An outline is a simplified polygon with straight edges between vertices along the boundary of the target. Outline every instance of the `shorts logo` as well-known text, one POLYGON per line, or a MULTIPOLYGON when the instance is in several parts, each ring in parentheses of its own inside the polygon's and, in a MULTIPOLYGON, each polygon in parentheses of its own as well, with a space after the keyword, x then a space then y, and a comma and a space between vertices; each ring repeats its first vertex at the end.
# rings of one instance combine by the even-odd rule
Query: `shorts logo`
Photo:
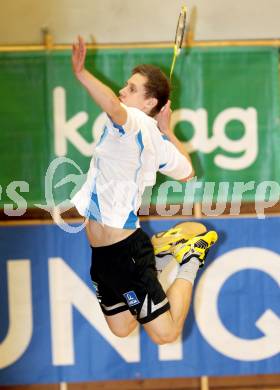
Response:
POLYGON ((93 282, 93 286, 95 290, 96 296, 99 302, 101 302, 101 298, 102 298, 99 292, 98 288, 98 284, 95 282, 93 282))
POLYGON ((123 294, 126 300, 129 307, 136 305, 140 303, 134 291, 131 291, 127 292, 123 294))

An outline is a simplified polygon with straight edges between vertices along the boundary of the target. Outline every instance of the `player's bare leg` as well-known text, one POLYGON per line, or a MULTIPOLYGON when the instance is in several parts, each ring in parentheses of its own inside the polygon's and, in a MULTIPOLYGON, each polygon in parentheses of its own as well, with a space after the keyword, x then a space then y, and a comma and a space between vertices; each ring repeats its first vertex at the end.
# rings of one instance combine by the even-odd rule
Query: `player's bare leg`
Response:
POLYGON ((106 321, 110 329, 116 336, 121 337, 126 337, 131 333, 134 331, 138 324, 138 323, 135 318, 130 312, 131 311, 127 310, 120 313, 110 316, 105 316, 106 321))
POLYGON ((168 290, 167 295, 170 305, 170 310, 162 314, 152 321, 144 325, 147 332, 153 341, 158 344, 163 344, 175 341, 182 331, 185 320, 188 313, 192 295, 192 290, 195 277, 199 267, 202 267, 209 249, 217 241, 217 234, 213 230, 208 233, 194 237, 187 241, 176 244, 172 247, 172 253, 180 265, 180 269, 174 282, 168 290))

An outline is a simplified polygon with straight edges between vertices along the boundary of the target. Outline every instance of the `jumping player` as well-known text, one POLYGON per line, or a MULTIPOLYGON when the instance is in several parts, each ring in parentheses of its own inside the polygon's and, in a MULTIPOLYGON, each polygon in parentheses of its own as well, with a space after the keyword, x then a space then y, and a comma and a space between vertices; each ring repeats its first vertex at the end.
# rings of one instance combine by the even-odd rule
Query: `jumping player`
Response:
POLYGON ((137 213, 145 187, 154 185, 157 171, 184 182, 190 179, 194 173, 190 158, 184 147, 169 128, 170 110, 169 91, 169 81, 159 68, 149 65, 139 65, 132 71, 132 75, 117 96, 113 91, 85 69, 86 45, 80 36, 78 42, 73 44, 72 59, 73 70, 77 79, 86 89, 95 102, 107 115, 105 128, 93 155, 85 184, 72 200, 80 214, 90 219, 87 225, 87 236, 92 249, 91 276, 96 289, 97 297, 109 327, 114 334, 120 337, 128 336, 139 323, 143 325, 147 333, 157 345, 172 342, 180 335, 190 304, 193 284, 198 268, 203 265, 207 251, 217 238, 216 232, 209 232, 187 240, 183 237, 156 251, 159 256, 168 253, 173 254, 180 265, 177 277, 166 294, 158 280, 155 265, 154 249, 149 238, 140 227, 137 213))

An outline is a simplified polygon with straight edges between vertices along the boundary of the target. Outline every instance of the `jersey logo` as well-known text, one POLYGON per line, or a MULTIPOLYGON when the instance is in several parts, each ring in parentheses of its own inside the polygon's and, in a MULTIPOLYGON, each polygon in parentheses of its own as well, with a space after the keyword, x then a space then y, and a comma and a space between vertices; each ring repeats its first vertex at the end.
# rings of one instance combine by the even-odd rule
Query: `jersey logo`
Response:
POLYGON ((134 291, 131 291, 127 292, 123 294, 126 300, 129 307, 136 305, 140 303, 134 291))

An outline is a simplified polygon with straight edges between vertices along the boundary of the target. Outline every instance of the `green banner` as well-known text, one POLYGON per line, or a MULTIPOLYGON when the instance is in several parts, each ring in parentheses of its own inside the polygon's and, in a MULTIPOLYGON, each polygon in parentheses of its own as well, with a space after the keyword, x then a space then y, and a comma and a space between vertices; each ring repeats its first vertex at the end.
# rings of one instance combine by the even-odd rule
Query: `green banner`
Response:
MULTIPOLYGON (((177 182, 166 182, 167 178, 160 175, 151 197, 152 203, 187 203, 194 193, 195 201, 228 200, 238 200, 241 194, 243 200, 253 201, 257 198, 262 199, 264 191, 270 190, 269 196, 278 196, 280 155, 278 60, 278 50, 274 48, 223 48, 183 50, 176 63, 172 95, 172 124, 178 137, 185 142, 194 163, 197 177, 187 185, 177 182)), ((32 207, 36 204, 47 205, 46 194, 50 192, 57 203, 67 200, 62 205, 67 206, 69 197, 82 182, 87 171, 94 146, 102 128, 104 116, 72 74, 70 51, 61 52, 29 53, 0 53, 0 87, 1 195, 0 206, 10 208, 9 204, 32 207), (63 158, 58 162, 57 157, 63 158)), ((133 67, 141 63, 150 63, 159 66, 168 74, 173 52, 168 49, 124 49, 89 51, 87 58, 87 68, 117 92, 129 76, 133 67)), ((149 202, 150 194, 148 190, 145 202, 149 202)))

